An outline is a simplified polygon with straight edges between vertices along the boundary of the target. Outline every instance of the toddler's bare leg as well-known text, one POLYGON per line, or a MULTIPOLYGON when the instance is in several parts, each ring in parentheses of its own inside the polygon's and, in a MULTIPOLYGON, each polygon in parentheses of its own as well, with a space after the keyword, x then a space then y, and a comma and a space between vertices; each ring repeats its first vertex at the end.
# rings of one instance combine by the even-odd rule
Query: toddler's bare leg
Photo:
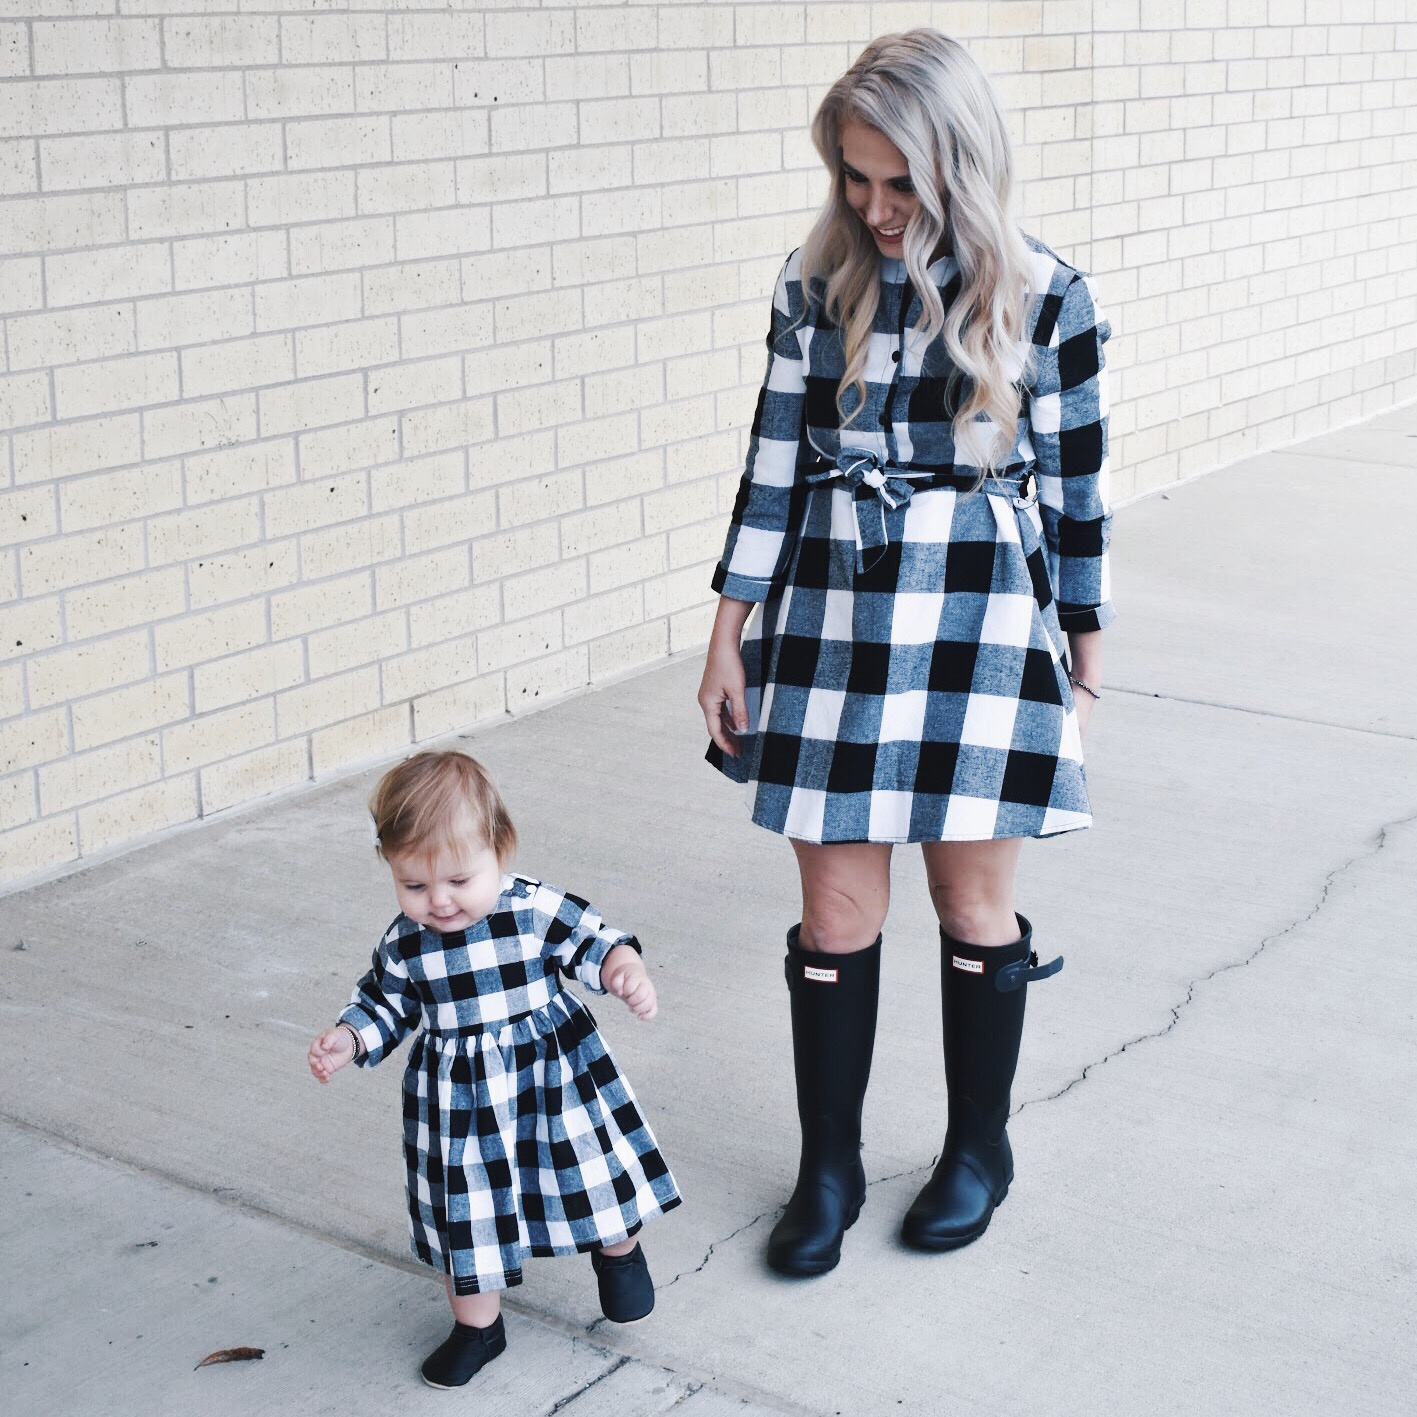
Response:
POLYGON ((492 1324, 500 1313, 501 1291, 458 1296, 454 1293, 451 1281, 445 1278, 445 1284, 451 1308, 457 1322, 473 1327, 484 1328, 492 1324))

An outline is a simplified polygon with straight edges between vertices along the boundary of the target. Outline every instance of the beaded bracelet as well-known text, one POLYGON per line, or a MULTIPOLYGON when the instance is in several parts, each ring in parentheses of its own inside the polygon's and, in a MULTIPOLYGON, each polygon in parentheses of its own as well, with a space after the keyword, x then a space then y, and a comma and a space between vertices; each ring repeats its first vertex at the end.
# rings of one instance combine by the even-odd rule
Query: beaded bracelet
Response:
POLYGON ((342 1021, 337 1025, 347 1031, 353 1042, 353 1058, 357 1060, 362 1050, 362 1041, 359 1034, 352 1025, 342 1021))
POLYGON ((1102 696, 1091 686, 1081 679, 1069 674, 1069 683, 1076 689, 1080 689, 1087 693, 1094 700, 1099 702, 1102 696))

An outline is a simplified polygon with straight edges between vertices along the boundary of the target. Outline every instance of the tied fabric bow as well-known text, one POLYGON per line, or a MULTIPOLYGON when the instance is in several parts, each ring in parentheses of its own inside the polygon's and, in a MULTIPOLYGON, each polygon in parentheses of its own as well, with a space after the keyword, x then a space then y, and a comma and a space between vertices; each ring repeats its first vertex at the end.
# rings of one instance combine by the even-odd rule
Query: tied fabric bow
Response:
POLYGON ((884 554, 889 541, 885 513, 906 504, 915 492, 908 473, 882 464, 874 451, 857 448, 841 448, 835 466, 806 476, 807 484, 818 484, 839 479, 852 491, 858 573, 864 573, 876 564, 884 554))

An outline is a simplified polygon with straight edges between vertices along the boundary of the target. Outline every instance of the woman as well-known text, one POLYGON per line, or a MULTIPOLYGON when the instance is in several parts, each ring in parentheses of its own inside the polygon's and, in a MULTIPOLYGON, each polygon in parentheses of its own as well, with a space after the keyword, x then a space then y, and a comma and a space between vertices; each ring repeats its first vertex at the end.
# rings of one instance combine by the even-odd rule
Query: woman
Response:
POLYGON ((859 1126, 871 1060, 892 844, 920 842, 940 931, 948 1126, 939 1164, 904 1219, 903 1240, 922 1250, 950 1250, 982 1235, 1014 1174, 1005 1128, 1029 982, 1057 972, 1061 958, 1039 967, 1028 922, 1014 912, 1013 881, 1022 841, 1090 825, 1080 741, 1100 685, 1100 631, 1112 618, 1107 574, 1106 401, 1101 344, 1109 336, 1087 278, 1014 225, 1010 142, 997 94, 963 46, 930 29, 877 39, 824 98, 812 134, 832 178, 829 198, 804 247, 788 259, 774 292, 768 369, 715 589, 721 594, 699 698, 713 742, 708 759, 747 789, 753 821, 791 839, 802 881, 802 922, 788 931, 787 965, 802 1146, 797 1185, 769 1241, 768 1262, 785 1275, 813 1275, 833 1268, 866 1194, 859 1126))

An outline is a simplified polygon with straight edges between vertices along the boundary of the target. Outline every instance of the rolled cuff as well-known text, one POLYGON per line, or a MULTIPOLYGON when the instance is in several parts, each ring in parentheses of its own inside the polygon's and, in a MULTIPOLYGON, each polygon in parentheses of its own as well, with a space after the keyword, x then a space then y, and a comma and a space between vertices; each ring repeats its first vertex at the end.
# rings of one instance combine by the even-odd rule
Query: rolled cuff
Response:
POLYGON ((384 1051, 384 1036, 377 1024, 366 1011, 357 1005, 349 1005, 339 1016, 336 1022, 351 1027, 359 1037, 362 1050, 354 1060, 357 1066, 365 1067, 372 1066, 382 1058, 384 1051))
POLYGON ((635 936, 626 934, 619 938, 608 938, 601 933, 593 940, 585 955, 575 962, 572 972, 576 980, 589 991, 596 994, 603 994, 607 992, 601 980, 601 973, 604 962, 611 950, 621 945, 628 945, 642 956, 643 950, 635 936))
POLYGON ((1105 629, 1116 617, 1115 608, 1110 600, 1095 606, 1075 606, 1057 602, 1057 610, 1060 629, 1066 633, 1081 633, 1105 629))
POLYGON ((715 569, 712 579, 712 588, 715 592, 728 598, 753 603, 762 603, 770 596, 773 585, 773 580, 750 577, 727 571, 721 563, 715 569))

